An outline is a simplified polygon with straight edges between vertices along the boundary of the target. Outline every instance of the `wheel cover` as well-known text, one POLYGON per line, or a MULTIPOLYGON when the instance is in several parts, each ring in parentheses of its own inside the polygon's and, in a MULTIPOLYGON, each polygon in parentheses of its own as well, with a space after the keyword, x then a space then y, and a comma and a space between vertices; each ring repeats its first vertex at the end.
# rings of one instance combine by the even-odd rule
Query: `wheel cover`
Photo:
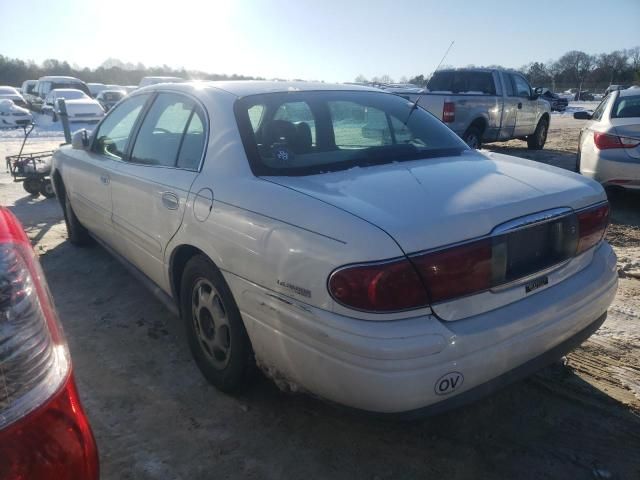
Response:
POLYGON ((479 145, 479 140, 478 136, 474 134, 471 134, 467 136, 466 144, 471 148, 476 149, 477 149, 479 145))
POLYGON ((225 368, 230 361, 231 347, 230 328, 227 310, 218 291, 208 279, 201 278, 196 281, 192 290, 192 320, 196 336, 201 350, 214 368, 221 370, 225 368))

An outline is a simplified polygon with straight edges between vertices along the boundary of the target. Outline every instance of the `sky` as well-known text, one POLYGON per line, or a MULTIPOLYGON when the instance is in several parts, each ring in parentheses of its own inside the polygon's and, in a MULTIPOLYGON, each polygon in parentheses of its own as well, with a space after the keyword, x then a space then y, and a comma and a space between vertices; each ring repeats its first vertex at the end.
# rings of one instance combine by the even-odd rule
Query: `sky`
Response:
POLYGON ((498 64, 516 68, 530 62, 556 59, 568 50, 581 50, 596 54, 640 45, 640 0, 530 0, 526 1, 470 0, 314 0, 236 0, 218 1, 175 0, 161 1, 111 0, 98 2, 90 0, 0 0, 0 55, 39 62, 50 57, 93 68, 110 57, 147 66, 166 65, 215 73, 240 74, 276 78, 334 81, 353 81, 359 73, 369 78, 386 74, 396 79, 434 71, 451 42, 455 42, 443 64, 455 66, 498 64))

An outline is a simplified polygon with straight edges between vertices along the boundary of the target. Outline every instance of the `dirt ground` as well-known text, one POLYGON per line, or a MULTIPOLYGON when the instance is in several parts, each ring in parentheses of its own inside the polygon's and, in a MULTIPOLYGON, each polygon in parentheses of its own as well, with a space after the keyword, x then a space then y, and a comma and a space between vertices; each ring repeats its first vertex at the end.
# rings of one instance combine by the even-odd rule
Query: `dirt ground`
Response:
MULTIPOLYGON (((4 173, 0 174, 0 202, 13 210, 24 224, 41 258, 69 343, 82 400, 90 418, 100 450, 102 479, 223 479, 227 478, 384 479, 442 478, 455 479, 640 479, 640 194, 623 194, 612 199, 613 221, 608 236, 619 257, 620 289, 604 326, 581 347, 569 355, 566 364, 559 363, 470 406, 420 421, 396 422, 352 413, 303 395, 283 394, 269 381, 261 377, 249 391, 235 398, 221 393, 206 383, 191 359, 179 321, 100 247, 77 249, 67 243, 62 214, 56 200, 32 199, 4 173)), ((547 147, 542 152, 527 152, 524 142, 516 141, 487 148, 573 169, 580 123, 566 116, 553 116, 547 147)), ((17 152, 19 145, 14 138, 0 141, 0 157, 17 152)), ((32 150, 52 149, 60 140, 40 139, 30 145, 32 150)))

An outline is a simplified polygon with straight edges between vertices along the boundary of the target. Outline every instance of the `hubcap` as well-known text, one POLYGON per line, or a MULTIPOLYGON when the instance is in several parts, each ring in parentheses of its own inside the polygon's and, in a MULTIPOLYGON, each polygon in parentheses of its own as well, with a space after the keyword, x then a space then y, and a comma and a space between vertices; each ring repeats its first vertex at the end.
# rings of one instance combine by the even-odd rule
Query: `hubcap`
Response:
POLYGON ((202 278, 197 280, 192 291, 192 319, 196 335, 201 349, 214 367, 222 370, 228 364, 231 352, 229 323, 227 313, 219 293, 209 280, 202 278))
POLYGON ((477 149, 479 144, 479 142, 478 137, 474 135, 471 135, 467 137, 467 142, 466 142, 470 148, 477 149))

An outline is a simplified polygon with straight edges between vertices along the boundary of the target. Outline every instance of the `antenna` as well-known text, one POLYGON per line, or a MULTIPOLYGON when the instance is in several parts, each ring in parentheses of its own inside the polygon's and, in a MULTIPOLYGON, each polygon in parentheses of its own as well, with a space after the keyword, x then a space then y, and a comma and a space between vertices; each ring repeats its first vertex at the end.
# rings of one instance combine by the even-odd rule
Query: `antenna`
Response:
MULTIPOLYGON (((413 104, 409 113, 404 123, 405 127, 414 110, 416 109, 420 100, 424 94, 424 92, 418 96, 413 104)), ((441 60, 436 68, 434 72, 438 70, 448 54, 455 42, 455 40, 453 40, 445 52, 441 60)))

